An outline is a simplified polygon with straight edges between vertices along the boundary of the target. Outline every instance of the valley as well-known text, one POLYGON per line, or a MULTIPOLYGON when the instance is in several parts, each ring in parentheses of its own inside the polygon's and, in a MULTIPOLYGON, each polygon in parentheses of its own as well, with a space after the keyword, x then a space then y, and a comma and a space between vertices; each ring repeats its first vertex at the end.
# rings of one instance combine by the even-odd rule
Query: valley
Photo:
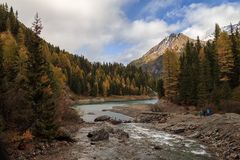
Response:
POLYGON ((205 2, 198 3, 177 1, 175 6, 172 1, 151 0, 147 1, 93 1, 49 1, 31 0, 0 2, 0 160, 161 160, 240 160, 240 30, 239 15, 240 6, 239 2, 217 2, 213 4, 205 2), (34 11, 35 15, 31 21, 29 14, 34 11), (227 15, 222 15, 224 9, 227 15), (19 14, 18 10, 24 13, 19 14))

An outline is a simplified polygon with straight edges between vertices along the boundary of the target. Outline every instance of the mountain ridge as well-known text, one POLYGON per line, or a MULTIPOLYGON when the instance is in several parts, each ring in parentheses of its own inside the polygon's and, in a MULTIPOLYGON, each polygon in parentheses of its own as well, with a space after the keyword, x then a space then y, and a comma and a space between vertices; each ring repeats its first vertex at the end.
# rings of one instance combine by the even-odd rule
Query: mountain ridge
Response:
POLYGON ((155 76, 158 76, 162 71, 162 56, 166 49, 168 48, 176 50, 177 52, 181 52, 181 51, 186 43, 188 41, 193 42, 193 43, 197 41, 189 37, 182 33, 173 33, 163 39, 162 41, 150 49, 148 52, 138 59, 135 60, 130 63, 130 65, 133 65, 137 67, 141 67, 144 71, 147 71, 151 73, 155 76))

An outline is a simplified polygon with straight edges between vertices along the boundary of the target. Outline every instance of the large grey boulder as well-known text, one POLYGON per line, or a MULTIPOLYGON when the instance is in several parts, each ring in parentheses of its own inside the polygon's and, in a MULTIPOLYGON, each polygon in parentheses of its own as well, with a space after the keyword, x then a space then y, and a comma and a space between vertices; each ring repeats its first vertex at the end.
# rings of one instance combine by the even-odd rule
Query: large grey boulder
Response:
POLYGON ((171 131, 175 134, 183 133, 185 130, 185 128, 183 127, 173 127, 172 126, 171 131))
POLYGON ((96 120, 94 120, 95 122, 102 121, 108 121, 112 118, 110 116, 104 115, 102 116, 100 116, 94 119, 96 120))
POLYGON ((91 141, 97 141, 108 140, 109 138, 109 134, 107 130, 103 128, 102 129, 93 131, 88 133, 87 137, 90 138, 91 141))

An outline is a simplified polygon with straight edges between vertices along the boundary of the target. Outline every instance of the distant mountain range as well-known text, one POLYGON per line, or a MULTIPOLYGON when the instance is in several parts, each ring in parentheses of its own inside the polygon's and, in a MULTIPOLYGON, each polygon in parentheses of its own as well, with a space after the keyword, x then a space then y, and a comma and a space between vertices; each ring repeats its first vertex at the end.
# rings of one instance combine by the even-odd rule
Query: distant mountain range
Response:
MULTIPOLYGON (((160 43, 153 47, 145 54, 142 57, 131 62, 130 65, 134 65, 135 66, 140 67, 145 71, 147 71, 151 73, 156 77, 158 77, 161 75, 163 68, 162 60, 163 58, 163 54, 166 50, 168 48, 177 50, 177 52, 181 52, 184 46, 187 42, 188 41, 195 43, 197 41, 195 40, 190 38, 182 33, 175 34, 173 33, 167 37, 163 39, 160 43)), ((214 38, 214 33, 210 32, 208 35, 207 33, 202 43, 204 43, 208 40, 210 40, 214 38)), ((221 27, 221 30, 225 31, 229 33, 230 33, 231 28, 229 24, 228 26, 221 27)), ((236 28, 240 28, 240 24, 237 24, 233 25, 234 31, 236 28)))

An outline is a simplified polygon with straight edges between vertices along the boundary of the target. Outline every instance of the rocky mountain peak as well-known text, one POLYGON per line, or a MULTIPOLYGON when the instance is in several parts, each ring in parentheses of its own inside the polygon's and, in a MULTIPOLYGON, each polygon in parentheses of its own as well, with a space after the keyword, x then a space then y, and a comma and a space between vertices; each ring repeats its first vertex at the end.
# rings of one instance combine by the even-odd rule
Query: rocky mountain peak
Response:
POLYGON ((142 67, 143 70, 145 70, 149 71, 154 74, 157 75, 161 72, 162 68, 162 62, 161 64, 163 54, 166 50, 167 49, 173 49, 179 52, 182 50, 187 41, 194 42, 196 41, 192 39, 182 33, 173 33, 163 39, 160 43, 150 49, 145 55, 138 59, 130 63, 130 65, 134 65, 138 67, 142 67))

